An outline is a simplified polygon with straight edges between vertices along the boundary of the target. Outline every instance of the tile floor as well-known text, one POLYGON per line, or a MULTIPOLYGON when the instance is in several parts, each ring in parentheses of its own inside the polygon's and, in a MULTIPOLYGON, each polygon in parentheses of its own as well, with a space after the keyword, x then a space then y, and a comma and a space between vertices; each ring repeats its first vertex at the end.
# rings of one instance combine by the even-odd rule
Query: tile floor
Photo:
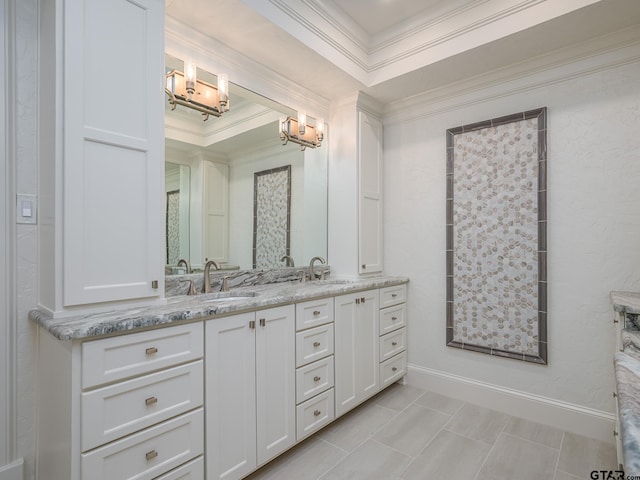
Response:
POLYGON ((575 480, 590 479, 591 470, 617 470, 615 447, 611 444, 587 438, 410 386, 396 384, 325 428, 250 476, 249 480, 339 480, 343 479, 390 480, 530 480, 575 480))

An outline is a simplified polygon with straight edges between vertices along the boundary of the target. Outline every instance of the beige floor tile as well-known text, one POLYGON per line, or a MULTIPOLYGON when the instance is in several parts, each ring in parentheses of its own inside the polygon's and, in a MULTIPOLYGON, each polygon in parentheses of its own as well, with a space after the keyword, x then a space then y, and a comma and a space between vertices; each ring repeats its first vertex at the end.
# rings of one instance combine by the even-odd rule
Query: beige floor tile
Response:
POLYGON ((346 452, 318 438, 313 437, 306 440, 301 444, 290 450, 268 464, 248 477, 247 480, 316 480, 347 456, 346 452))
POLYGON ((426 392, 422 389, 415 387, 396 383, 373 398, 373 402, 379 405, 398 411, 403 410, 426 392))
POLYGON ((452 419, 446 427, 447 430, 478 440, 493 444, 506 425, 510 418, 508 415, 486 408, 470 404, 465 404, 462 408, 452 419))
POLYGON ((319 432, 318 436, 327 441, 333 445, 350 452, 360 445, 384 425, 392 418, 398 414, 395 411, 372 403, 367 403, 350 412, 319 432))
POLYGON ((465 480, 474 479, 484 462, 491 448, 489 444, 458 435, 449 431, 443 430, 432 440, 401 476, 402 480, 421 480, 432 479, 465 480))
POLYGON ((410 462, 411 458, 389 447, 373 440, 369 440, 356 449, 321 478, 321 480, 388 480, 397 478, 410 462))
POLYGON ((451 417, 448 415, 417 405, 411 405, 390 421, 375 434, 373 438, 378 441, 410 456, 416 456, 438 433, 451 417))
POLYGON ((590 478, 590 473, 594 470, 617 470, 617 462, 615 446, 612 444, 566 432, 564 435, 558 466, 558 470, 572 474, 581 478, 590 478))
POLYGON ((435 410, 452 415, 456 413, 464 406, 465 402, 433 392, 427 391, 420 398, 416 400, 417 404, 428 407, 435 410))
POLYGON ((559 470, 558 470, 555 475, 554 480, 584 480, 584 479, 559 470))
POLYGON ((507 424, 504 431, 513 435, 553 448, 559 449, 562 441, 563 431, 552 427, 520 418, 512 417, 507 424))
POLYGON ((553 480, 559 452, 558 450, 507 434, 502 433, 499 437, 489 455, 476 480, 553 480))

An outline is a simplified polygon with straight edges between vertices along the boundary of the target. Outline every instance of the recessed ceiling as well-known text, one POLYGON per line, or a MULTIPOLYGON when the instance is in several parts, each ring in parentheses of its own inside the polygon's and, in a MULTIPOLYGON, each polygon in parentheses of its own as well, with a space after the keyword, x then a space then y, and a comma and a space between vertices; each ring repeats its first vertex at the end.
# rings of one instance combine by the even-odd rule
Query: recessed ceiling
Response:
POLYGON ((568 48, 623 29, 640 26, 640 1, 633 0, 218 0, 166 0, 168 17, 222 43, 269 68, 277 75, 300 84, 329 100, 336 99, 359 89, 386 103, 509 66, 515 63, 565 49, 568 55, 573 54, 568 48))

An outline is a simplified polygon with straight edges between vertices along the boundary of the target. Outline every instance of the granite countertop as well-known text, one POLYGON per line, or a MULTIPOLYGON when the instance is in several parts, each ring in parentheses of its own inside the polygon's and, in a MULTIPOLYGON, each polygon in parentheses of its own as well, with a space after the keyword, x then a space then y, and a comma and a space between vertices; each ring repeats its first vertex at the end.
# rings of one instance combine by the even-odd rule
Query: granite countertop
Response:
POLYGON ((610 294, 614 309, 616 312, 636 314, 640 314, 640 292, 611 291, 610 294))
POLYGON ((407 283, 409 279, 405 277, 393 276, 379 276, 365 279, 352 280, 330 279, 303 283, 297 282, 285 282, 230 289, 230 292, 220 292, 190 296, 184 295, 166 298, 166 304, 144 307, 119 308, 111 311, 59 318, 55 318, 39 310, 29 311, 29 318, 37 323, 59 340, 76 340, 184 321, 189 321, 288 304, 375 288, 379 288, 407 283))

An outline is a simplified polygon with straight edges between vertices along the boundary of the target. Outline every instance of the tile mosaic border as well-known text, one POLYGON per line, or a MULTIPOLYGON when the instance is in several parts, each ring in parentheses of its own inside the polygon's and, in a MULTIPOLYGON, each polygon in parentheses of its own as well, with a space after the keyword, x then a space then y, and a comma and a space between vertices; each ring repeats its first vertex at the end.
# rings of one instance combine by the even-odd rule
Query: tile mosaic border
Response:
POLYGON ((290 255, 291 211, 291 164, 254 173, 254 202, 253 225, 253 268, 272 268, 281 266, 280 258, 284 255, 290 255), (282 185, 269 185, 275 188, 270 192, 263 192, 270 196, 270 202, 268 206, 260 205, 259 200, 261 198, 260 181, 264 177, 271 176, 276 184, 282 172, 286 173, 285 185, 286 193, 282 189, 282 185), (268 238, 260 237, 260 224, 264 221, 276 222, 284 225, 284 232, 280 229, 269 229, 270 234, 284 233, 284 238, 268 238), (275 255, 271 263, 259 264, 259 259, 275 255), (267 213, 271 218, 259 218, 260 212, 267 213), (286 203, 286 212, 280 207, 286 203), (275 250, 284 246, 284 252, 275 250), (274 205, 273 209, 267 208, 274 205))
POLYGON ((546 365, 548 361, 547 338, 547 206, 546 198, 547 188, 547 108, 543 107, 502 117, 453 128, 446 130, 446 344, 451 347, 483 353, 495 356, 546 365), (455 290, 454 260, 455 256, 454 246, 455 242, 454 231, 455 227, 454 178, 455 157, 454 142, 456 135, 532 119, 537 119, 537 137, 533 146, 537 152, 537 228, 533 227, 537 232, 537 265, 531 267, 537 269, 537 335, 534 352, 506 350, 485 345, 462 342, 454 338, 457 327, 469 319, 463 318, 455 318, 454 298, 455 290))

